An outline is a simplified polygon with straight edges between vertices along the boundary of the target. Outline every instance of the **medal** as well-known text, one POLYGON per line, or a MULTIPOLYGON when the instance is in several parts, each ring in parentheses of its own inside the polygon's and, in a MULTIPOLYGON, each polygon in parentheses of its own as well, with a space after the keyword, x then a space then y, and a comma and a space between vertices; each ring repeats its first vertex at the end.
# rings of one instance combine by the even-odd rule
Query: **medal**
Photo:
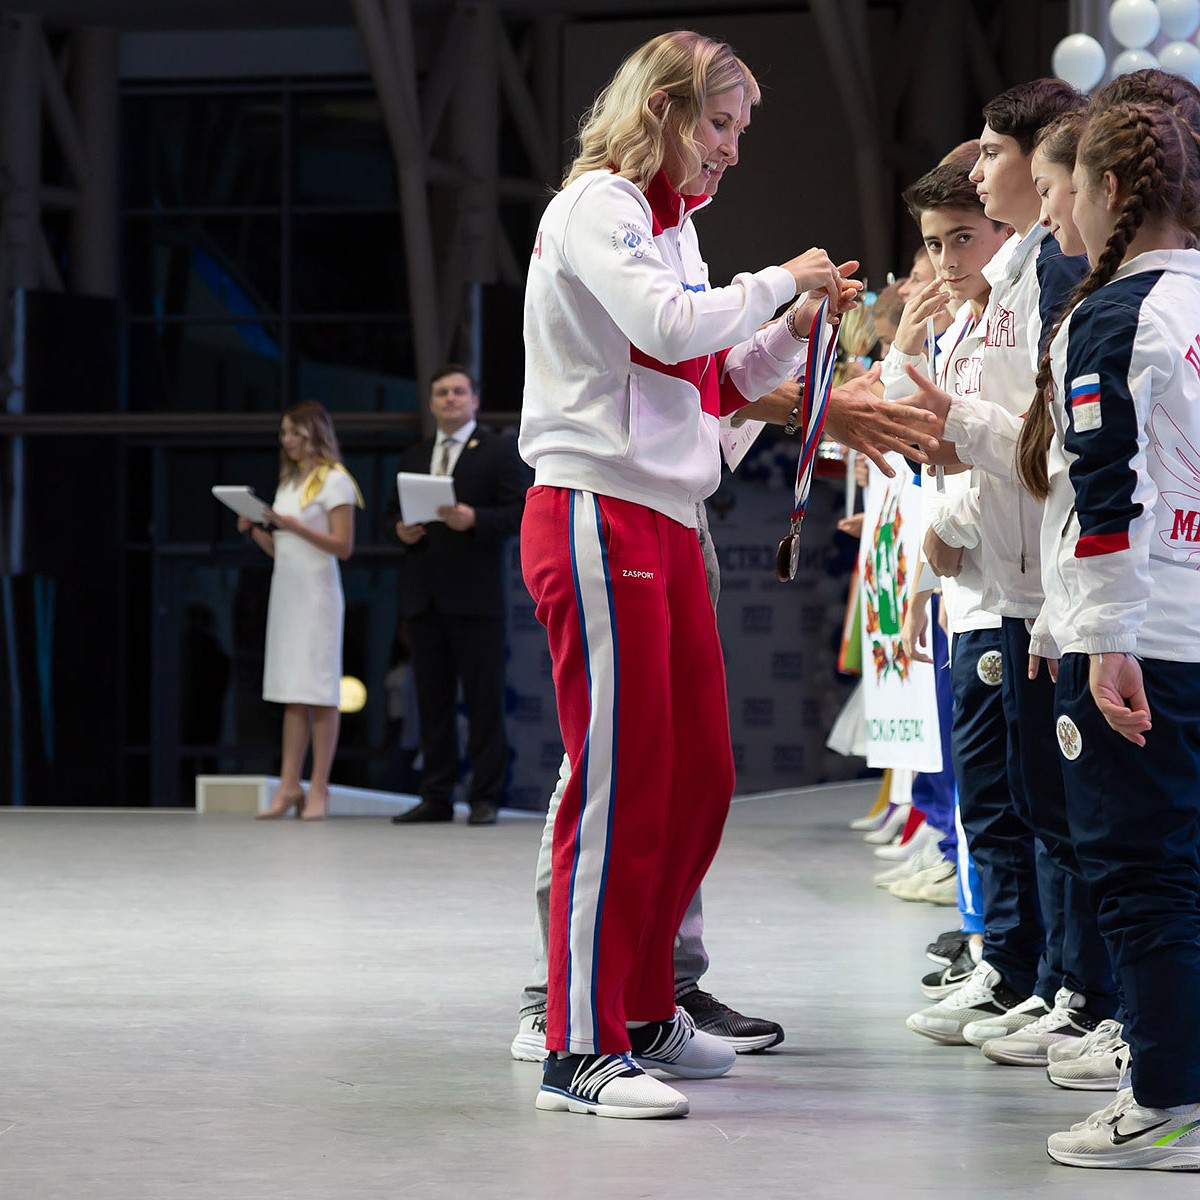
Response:
POLYGON ((788 582, 794 579, 798 566, 800 542, 800 521, 792 520, 790 531, 780 542, 777 549, 775 560, 775 570, 777 578, 780 582, 788 582))
POLYGON ((778 544, 775 563, 776 575, 780 582, 788 582, 795 578, 799 563, 800 533, 809 495, 817 448, 825 420, 832 383, 838 337, 840 326, 830 326, 826 319, 829 301, 823 301, 815 316, 809 335, 809 348, 800 407, 803 414, 804 441, 798 460, 789 532, 778 544))

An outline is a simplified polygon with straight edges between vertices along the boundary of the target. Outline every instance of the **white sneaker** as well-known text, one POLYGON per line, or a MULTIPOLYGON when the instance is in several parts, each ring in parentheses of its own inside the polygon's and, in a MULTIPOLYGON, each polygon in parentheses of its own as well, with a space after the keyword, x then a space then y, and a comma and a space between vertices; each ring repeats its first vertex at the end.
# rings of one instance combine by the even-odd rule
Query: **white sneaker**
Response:
POLYGON ((923 889, 928 885, 942 882, 948 877, 953 878, 956 874, 955 864, 943 860, 942 862, 918 872, 891 885, 888 890, 893 896, 906 901, 918 901, 923 889))
POLYGON ((983 960, 978 965, 965 985, 932 1006, 917 1012, 907 1018, 906 1026, 915 1032, 942 1044, 953 1045, 967 1045, 962 1030, 971 1022, 1002 1014, 1020 1002, 1021 997, 1003 984, 1000 973, 983 960))
POLYGON ((644 1069, 659 1069, 683 1078, 715 1078, 726 1074, 734 1064, 737 1056, 735 1048, 726 1041, 714 1035, 698 1030, 691 1015, 681 1007, 677 1007, 674 1018, 666 1021, 654 1022, 629 1030, 633 1058, 644 1069))
POLYGON ((1048 1048, 1047 1055, 1049 1063, 1071 1059, 1087 1053, 1098 1043, 1107 1041, 1115 1035, 1118 1039, 1123 1036, 1123 1026, 1117 1020, 1110 1018, 1101 1022, 1096 1029, 1081 1039, 1074 1039, 1056 1043, 1048 1048))
POLYGON ((889 812, 882 824, 864 837, 864 841, 873 845, 887 845, 902 832, 907 821, 912 805, 896 805, 889 812))
POLYGON ((1131 1088, 1120 1091, 1114 1102, 1065 1132, 1052 1134, 1046 1142, 1051 1159, 1061 1164, 1091 1168, 1169 1170, 1200 1170, 1200 1103, 1179 1114, 1137 1104, 1131 1088))
MULTIPOLYGON (((1080 1052, 1069 1058, 1050 1059, 1047 1068, 1047 1077, 1057 1086, 1070 1090, 1118 1091, 1130 1085, 1131 1051, 1121 1035, 1121 1025, 1106 1021, 1092 1034, 1079 1040, 1080 1052)), ((1052 1050, 1063 1044, 1058 1043, 1052 1050)))
POLYGON ((902 835, 898 836, 886 845, 877 846, 874 852, 875 857, 888 861, 899 862, 912 857, 919 853, 931 843, 935 846, 945 836, 941 831, 929 826, 927 822, 922 822, 907 841, 902 840, 902 835))
POLYGON ((872 832, 880 827, 888 817, 891 805, 886 803, 878 812, 870 813, 851 821, 849 825, 850 829, 857 832, 872 832))
POLYGON ((542 1062, 547 1058, 547 1051, 545 1042, 546 1028, 546 1013, 542 1011, 527 1014, 521 1017, 518 1031, 510 1046, 511 1057, 518 1061, 542 1062))
POLYGON ((1047 1052, 1050 1045, 1068 1039, 1081 1039, 1097 1027, 1101 1019, 1086 1010, 1086 997, 1063 987, 1056 994, 1053 1010, 1008 1036, 991 1039, 983 1044, 982 1051, 985 1057, 1000 1064, 1022 1066, 1046 1066, 1048 1062, 1047 1052))
POLYGON ((970 1044, 981 1047, 988 1041, 995 1038, 1004 1037, 1021 1029, 1051 1012, 1051 1006, 1035 994, 1001 1015, 973 1022, 962 1030, 965 1040, 970 1044))
POLYGON ((957 908, 959 903, 959 885, 956 866, 950 864, 954 869, 940 879, 927 882, 917 895, 916 900, 940 906, 957 908))
POLYGON ((913 854, 874 876, 876 886, 887 888, 892 884, 916 874, 918 872, 937 865, 945 859, 938 847, 938 840, 925 839, 923 843, 913 854))
POLYGON ((543 1064, 543 1080, 534 1104, 539 1110, 565 1112, 629 1119, 645 1119, 687 1115, 689 1106, 687 1098, 670 1086, 648 1075, 626 1054, 549 1056, 543 1064))

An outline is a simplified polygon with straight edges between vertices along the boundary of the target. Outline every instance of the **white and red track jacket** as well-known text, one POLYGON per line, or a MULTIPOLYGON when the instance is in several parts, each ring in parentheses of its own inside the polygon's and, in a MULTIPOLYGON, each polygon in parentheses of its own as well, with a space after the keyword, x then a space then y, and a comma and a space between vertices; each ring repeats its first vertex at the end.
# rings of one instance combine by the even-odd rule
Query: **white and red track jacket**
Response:
POLYGON ((585 173, 557 194, 547 206, 537 233, 527 281, 524 316, 526 368, 519 451, 535 472, 535 484, 587 490, 644 505, 694 528, 696 506, 718 487, 721 465, 718 431, 720 417, 773 390, 790 372, 808 345, 793 339, 782 320, 759 329, 796 292, 792 275, 779 265, 736 276, 728 287, 710 288, 691 217, 709 198, 677 194, 660 171, 644 195, 634 184, 604 169, 585 173))
MULTIPOLYGON (((1000 618, 983 607, 982 596, 984 581, 979 544, 979 471, 947 473, 943 492, 938 492, 934 479, 925 473, 921 479, 922 530, 940 520, 953 523, 957 545, 965 548, 959 576, 940 580, 946 609, 948 630, 951 634, 1000 627, 1000 618)), ((951 325, 938 337, 935 364, 938 385, 955 398, 978 399, 985 328, 967 303, 959 308, 951 325)), ((893 345, 883 362, 881 376, 886 400, 905 400, 918 390, 904 369, 909 364, 925 375, 929 365, 926 355, 907 355, 893 345)))
MULTIPOLYGON (((1048 229, 1037 224, 1022 237, 1015 233, 982 272, 993 288, 983 317, 986 331, 980 393, 978 399, 954 398, 946 422, 945 437, 956 443, 960 460, 981 469, 979 488, 984 606, 1000 616, 1033 619, 1040 609, 1042 598, 1038 548, 1042 509, 1020 485, 1015 468, 1015 450, 1023 419, 1034 394, 1037 367, 1044 341, 1075 286, 1088 270, 1086 258, 1064 256, 1048 229)), ((945 514, 932 525, 948 544, 959 545, 952 521, 945 514)))
POLYGON ((1042 530, 1042 563, 1046 599, 1031 640, 1031 652, 1049 658, 1065 653, 1131 652, 1152 659, 1200 662, 1200 250, 1144 252, 1123 265, 1110 283, 1079 304, 1051 346, 1055 395, 1051 407, 1055 428, 1049 462, 1051 489, 1042 530))

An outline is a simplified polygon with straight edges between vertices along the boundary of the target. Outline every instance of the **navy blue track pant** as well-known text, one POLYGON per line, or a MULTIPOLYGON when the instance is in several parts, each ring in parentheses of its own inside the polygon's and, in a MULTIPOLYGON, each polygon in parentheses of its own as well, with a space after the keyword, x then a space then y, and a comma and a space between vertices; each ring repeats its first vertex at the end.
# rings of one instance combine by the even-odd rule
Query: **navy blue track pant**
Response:
POLYGON ((1109 728, 1092 699, 1088 685, 1089 657, 1067 654, 1061 663, 1055 704, 1071 834, 1079 861, 1097 906, 1099 925, 1111 955, 1124 1002, 1126 1038, 1131 1046, 1134 1097, 1145 1106, 1163 1107, 1200 1102, 1200 685, 1200 664, 1148 660, 1141 663, 1153 724, 1141 749, 1109 728))
POLYGON ((1018 811, 1034 835, 1039 898, 1047 946, 1034 991, 1051 1005, 1060 985, 1085 995, 1090 1012, 1102 1017, 1115 1015, 1119 1005, 1107 951, 1100 935, 1089 889, 1081 874, 1068 826, 1060 756, 1055 732, 1054 685, 1044 664, 1035 681, 1028 678, 1029 635, 1024 619, 1004 617, 1001 628, 1001 646, 1004 662, 1002 693, 1008 732, 1008 770, 1010 786, 1018 811))
POLYGON ((1010 789, 1007 762, 1007 731, 999 671, 1012 669, 1000 650, 1000 629, 988 629, 955 634, 952 657, 952 683, 954 706, 952 742, 954 767, 958 782, 961 821, 982 888, 984 923, 983 957, 1001 973, 1007 985, 1024 996, 1034 992, 1044 946, 1033 845, 1028 826, 1017 811, 1010 789))

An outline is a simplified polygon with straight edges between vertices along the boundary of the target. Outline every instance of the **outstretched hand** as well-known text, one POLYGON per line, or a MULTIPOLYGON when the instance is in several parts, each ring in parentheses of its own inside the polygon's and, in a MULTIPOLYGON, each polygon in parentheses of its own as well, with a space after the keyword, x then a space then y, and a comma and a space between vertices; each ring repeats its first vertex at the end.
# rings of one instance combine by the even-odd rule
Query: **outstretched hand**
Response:
POLYGON ((1091 655, 1089 677, 1089 689, 1099 710, 1111 728, 1139 747, 1145 747, 1146 741, 1144 734, 1153 727, 1140 664, 1133 655, 1124 653, 1107 653, 1091 655))
POLYGON ((868 372, 833 389, 830 395, 825 428, 829 435, 842 444, 865 455, 890 479, 896 474, 884 456, 890 453, 900 453, 921 462, 927 461, 928 452, 937 448, 936 428, 938 419, 923 408, 900 402, 887 402, 873 390, 879 385, 880 365, 876 363, 868 372))

